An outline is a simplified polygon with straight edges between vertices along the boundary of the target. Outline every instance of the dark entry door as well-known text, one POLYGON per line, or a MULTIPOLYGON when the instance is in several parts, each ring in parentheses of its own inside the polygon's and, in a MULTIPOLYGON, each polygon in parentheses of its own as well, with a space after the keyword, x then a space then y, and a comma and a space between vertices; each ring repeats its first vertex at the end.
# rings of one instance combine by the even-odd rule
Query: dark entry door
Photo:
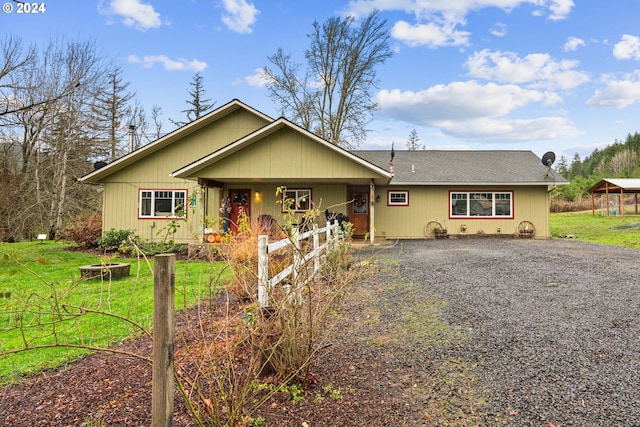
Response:
POLYGON ((353 201, 350 205, 350 221, 353 225, 353 232, 354 236, 365 236, 369 231, 369 192, 351 192, 351 199, 353 201))
POLYGON ((229 192, 230 203, 231 207, 229 217, 230 222, 229 227, 231 232, 237 233, 239 220, 243 212, 250 220, 251 202, 251 191, 248 189, 231 189, 229 192))

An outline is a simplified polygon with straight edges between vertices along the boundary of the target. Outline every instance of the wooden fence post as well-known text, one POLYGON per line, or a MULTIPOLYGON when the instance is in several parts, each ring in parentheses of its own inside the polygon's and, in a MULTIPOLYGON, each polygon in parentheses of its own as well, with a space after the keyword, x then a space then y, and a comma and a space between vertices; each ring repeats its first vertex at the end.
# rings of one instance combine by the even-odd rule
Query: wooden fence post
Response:
POLYGON ((152 400, 152 427, 171 427, 173 422, 174 399, 173 401, 174 387, 174 340, 175 318, 174 304, 175 276, 175 254, 162 254, 154 256, 154 303, 153 346, 152 400))

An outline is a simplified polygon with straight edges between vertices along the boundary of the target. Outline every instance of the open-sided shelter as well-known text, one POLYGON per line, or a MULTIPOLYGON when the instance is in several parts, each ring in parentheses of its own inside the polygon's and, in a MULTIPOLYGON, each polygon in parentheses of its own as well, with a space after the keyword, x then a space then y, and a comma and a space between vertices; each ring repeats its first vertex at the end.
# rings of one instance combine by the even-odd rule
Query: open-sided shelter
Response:
POLYGON ((640 179, 635 178, 631 179, 621 178, 602 178, 588 190, 591 196, 592 206, 592 214, 595 215, 595 201, 596 195, 600 195, 601 199, 601 207, 602 211, 605 216, 625 216, 625 195, 634 195, 635 207, 634 215, 638 215, 638 193, 640 193, 640 179))

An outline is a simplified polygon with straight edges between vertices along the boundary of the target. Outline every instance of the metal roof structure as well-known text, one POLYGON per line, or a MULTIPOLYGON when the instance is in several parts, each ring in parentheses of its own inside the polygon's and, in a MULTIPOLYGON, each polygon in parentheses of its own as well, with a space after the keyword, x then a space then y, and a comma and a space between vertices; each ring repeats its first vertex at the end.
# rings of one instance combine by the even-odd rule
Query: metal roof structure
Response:
POLYGON ((589 189, 589 193, 625 193, 623 192, 632 193, 636 193, 640 192, 640 179, 634 178, 627 179, 623 178, 603 178, 595 184, 589 189))
MULTIPOLYGON (((611 216, 611 204, 609 199, 609 195, 612 194, 620 195, 620 199, 624 200, 624 194, 635 194, 635 214, 638 215, 638 193, 640 193, 640 179, 634 178, 603 178, 595 184, 588 190, 591 195, 592 205, 592 214, 595 214, 595 203, 594 194, 600 194, 605 198, 606 210, 607 216, 611 216)), ((619 205, 619 211, 621 216, 625 215, 624 203, 622 201, 619 205)))

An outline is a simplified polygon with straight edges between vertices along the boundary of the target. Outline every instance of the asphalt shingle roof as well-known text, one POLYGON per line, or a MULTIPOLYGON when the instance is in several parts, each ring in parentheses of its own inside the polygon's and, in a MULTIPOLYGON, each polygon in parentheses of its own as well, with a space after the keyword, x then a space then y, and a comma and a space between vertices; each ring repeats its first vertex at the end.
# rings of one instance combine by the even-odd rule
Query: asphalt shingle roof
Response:
MULTIPOLYGON (((493 150, 484 151, 396 150, 393 164, 395 175, 391 183, 396 184, 439 185, 490 184, 535 185, 568 183, 561 175, 543 165, 540 158, 530 151, 493 150)), ((390 150, 356 150, 352 153, 382 168, 389 170, 390 150)))

